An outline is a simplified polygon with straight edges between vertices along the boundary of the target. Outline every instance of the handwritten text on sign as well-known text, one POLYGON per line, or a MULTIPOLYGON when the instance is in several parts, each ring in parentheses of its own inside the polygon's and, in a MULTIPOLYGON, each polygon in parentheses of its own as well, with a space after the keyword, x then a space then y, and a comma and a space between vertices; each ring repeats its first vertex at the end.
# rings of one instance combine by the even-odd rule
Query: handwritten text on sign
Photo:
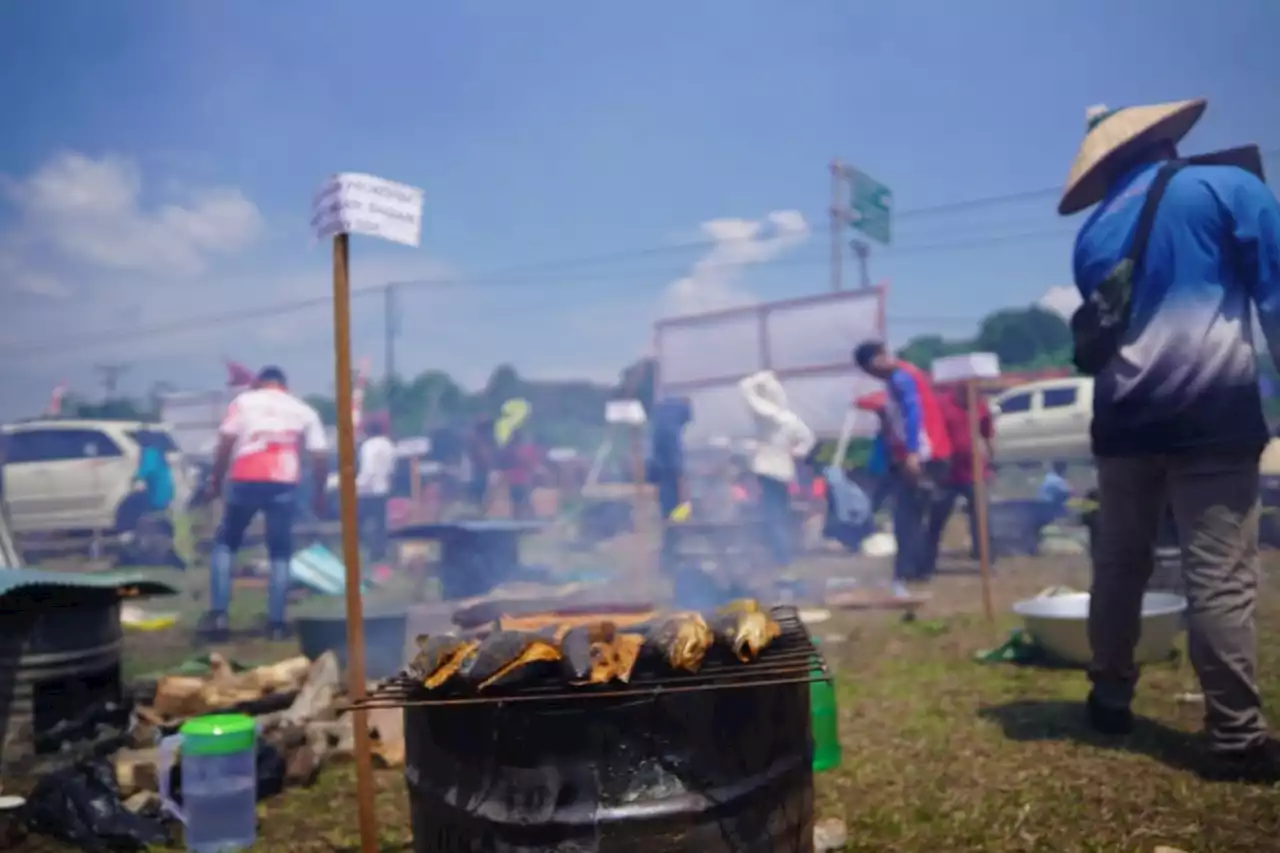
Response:
POLYGON ((314 197, 311 227, 317 238, 321 239, 342 233, 372 236, 415 247, 420 243, 423 194, 421 189, 389 181, 372 175, 356 173, 340 173, 329 178, 314 197))

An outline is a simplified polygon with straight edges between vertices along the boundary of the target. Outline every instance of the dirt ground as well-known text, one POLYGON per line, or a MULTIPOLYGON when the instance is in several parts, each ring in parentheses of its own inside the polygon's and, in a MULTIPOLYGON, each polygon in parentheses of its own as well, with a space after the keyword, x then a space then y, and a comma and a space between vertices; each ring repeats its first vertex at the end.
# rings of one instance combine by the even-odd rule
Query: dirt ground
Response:
MULTIPOLYGON (((1186 851, 1262 851, 1280 834, 1280 790, 1201 780, 1200 707, 1183 696, 1197 687, 1186 658, 1146 669, 1136 705, 1142 720, 1134 736, 1116 741, 1098 740, 1081 724, 1086 678, 1078 671, 975 663, 973 652, 998 644, 1016 623, 1004 615, 994 627, 982 617, 980 586, 969 564, 957 563, 933 585, 932 598, 913 623, 887 614, 841 613, 814 627, 836 675, 844 766, 818 777, 818 817, 841 817, 849 827, 849 850, 935 853, 939 851, 1152 851, 1164 844, 1186 851)), ((261 805, 259 850, 292 853, 358 849, 353 773, 350 767, 333 767, 311 789, 295 790, 261 805)), ((994 583, 997 613, 1007 614, 1010 604, 1049 585, 1087 585, 1087 567, 1082 557, 1020 559, 1001 564, 994 583)), ((1262 691, 1271 708, 1280 700, 1280 595, 1267 583, 1259 613, 1262 691)), ((406 849, 409 839, 406 796, 400 771, 377 772, 377 808, 383 849, 406 849)), ((190 640, 175 632, 169 639, 145 634, 129 639, 130 671, 141 672, 190 649, 190 640)), ((801 574, 846 574, 850 557, 827 555, 806 560, 801 574)), ((289 650, 245 644, 230 651, 244 660, 279 655, 289 650)), ((244 596, 236 620, 248 620, 261 603, 244 596)), ((57 845, 29 840, 21 850, 60 851, 57 845)), ((1270 555, 1269 574, 1280 568, 1280 557, 1270 555)))

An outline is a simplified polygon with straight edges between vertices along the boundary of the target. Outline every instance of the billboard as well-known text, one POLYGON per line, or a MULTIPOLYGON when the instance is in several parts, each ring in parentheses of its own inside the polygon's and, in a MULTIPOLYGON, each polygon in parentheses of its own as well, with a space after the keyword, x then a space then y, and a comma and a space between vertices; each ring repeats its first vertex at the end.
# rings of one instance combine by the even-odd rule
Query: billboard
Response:
MULTIPOLYGON (((855 398, 879 389, 882 385, 852 365, 852 350, 869 339, 885 340, 886 285, 831 293, 661 320, 655 326, 658 396, 685 396, 691 401, 694 417, 685 434, 693 442, 719 438, 752 438, 755 428, 736 385, 741 379, 765 368, 774 371, 787 391, 791 408, 820 436, 837 437, 855 398)), ((871 435, 877 426, 874 416, 859 412, 855 434, 871 435)))
POLYGON ((175 442, 185 456, 196 458, 212 455, 216 447, 218 429, 230 401, 237 392, 231 389, 203 392, 170 392, 159 396, 160 420, 169 425, 175 442))

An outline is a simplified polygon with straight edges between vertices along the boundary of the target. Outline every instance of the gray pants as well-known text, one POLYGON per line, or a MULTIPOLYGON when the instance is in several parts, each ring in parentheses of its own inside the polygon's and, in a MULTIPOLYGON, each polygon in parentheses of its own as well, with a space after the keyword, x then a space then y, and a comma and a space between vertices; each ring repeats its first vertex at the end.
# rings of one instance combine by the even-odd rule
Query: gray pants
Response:
POLYGON ((1130 705, 1138 675, 1133 653, 1140 634, 1141 601, 1153 569, 1153 550, 1166 501, 1171 505, 1179 534, 1188 610, 1188 652, 1206 698, 1205 726, 1213 749, 1225 752, 1256 746, 1266 740, 1266 724, 1255 679, 1256 647, 1254 612, 1260 570, 1258 548, 1259 457, 1158 456, 1099 459, 1100 537, 1095 557, 1088 629, 1094 657, 1090 672, 1095 700, 1112 708, 1130 705))

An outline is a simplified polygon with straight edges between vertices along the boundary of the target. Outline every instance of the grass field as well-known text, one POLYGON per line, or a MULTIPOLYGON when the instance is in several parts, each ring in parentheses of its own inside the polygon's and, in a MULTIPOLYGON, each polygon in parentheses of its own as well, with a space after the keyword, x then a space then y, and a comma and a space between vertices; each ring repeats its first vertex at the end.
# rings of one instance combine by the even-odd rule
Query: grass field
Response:
MULTIPOLYGON (((837 675, 844 766, 818 777, 818 817, 838 816, 848 822, 850 850, 937 853, 944 851, 1151 851, 1164 844, 1188 851, 1258 851, 1273 849, 1280 831, 1280 789, 1201 781, 1200 706, 1179 697, 1197 689, 1189 665, 1176 662, 1146 669, 1136 705, 1142 719, 1134 736, 1109 742, 1092 736, 1081 723, 1086 682, 1082 672, 974 663, 973 651, 997 644, 1012 622, 993 628, 983 620, 977 582, 970 576, 945 576, 936 583, 932 600, 913 624, 886 615, 842 614, 814 628, 837 675)), ((259 850, 292 853, 358 848, 353 773, 348 766, 328 769, 314 788, 294 791, 262 805, 259 850)), ((1043 558, 1004 565, 997 581, 997 608, 1004 613, 1012 601, 1052 584, 1087 582, 1081 558, 1043 558)), ((405 791, 398 771, 377 773, 379 825, 384 849, 403 849, 409 840, 405 791)), ((1260 610, 1263 691, 1272 709, 1280 702, 1280 595, 1268 588, 1260 610)), ((160 648, 150 634, 130 640, 134 672, 184 648, 180 642, 160 648)), ((285 652, 246 645, 233 651, 242 658, 285 652)), ((23 849, 50 851, 62 848, 32 839, 23 849)), ((246 598, 240 618, 257 606, 246 598)))

